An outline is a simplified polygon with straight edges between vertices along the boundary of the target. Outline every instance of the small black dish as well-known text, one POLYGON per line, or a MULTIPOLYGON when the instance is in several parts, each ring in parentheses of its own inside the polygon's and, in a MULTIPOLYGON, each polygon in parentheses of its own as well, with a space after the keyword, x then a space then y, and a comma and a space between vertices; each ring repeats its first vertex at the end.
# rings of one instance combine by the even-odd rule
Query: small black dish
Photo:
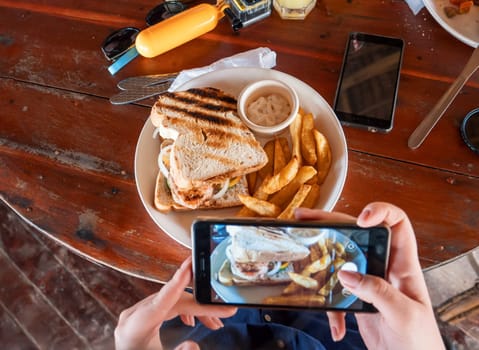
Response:
POLYGON ((468 146, 470 148, 477 154, 479 154, 479 108, 476 108, 468 113, 464 119, 461 125, 460 132, 461 130, 461 135, 464 141, 468 146))

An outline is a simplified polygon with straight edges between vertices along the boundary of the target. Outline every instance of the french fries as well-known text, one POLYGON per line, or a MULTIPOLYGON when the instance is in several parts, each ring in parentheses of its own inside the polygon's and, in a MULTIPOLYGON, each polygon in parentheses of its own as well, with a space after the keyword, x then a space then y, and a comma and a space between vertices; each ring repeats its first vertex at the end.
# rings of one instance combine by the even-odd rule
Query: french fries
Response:
POLYGON ((304 288, 308 289, 317 290, 318 288, 318 281, 310 277, 305 275, 292 272, 288 274, 292 281, 304 288))
POLYGON ((307 275, 311 275, 324 270, 331 264, 331 255, 327 254, 316 260, 313 260, 313 262, 306 266, 306 267, 301 274, 307 275))
POLYGON ((345 254, 346 253, 344 245, 339 242, 337 242, 334 244, 334 248, 338 257, 343 257, 345 254))
POLYGON ((263 179, 269 176, 273 175, 274 159, 274 140, 270 140, 265 144, 263 148, 267 156, 268 160, 267 164, 262 168, 258 171, 258 175, 263 179))
POLYGON ((279 214, 278 219, 292 219, 294 216, 294 212, 296 208, 299 208, 309 193, 311 189, 310 185, 303 184, 299 189, 291 201, 285 209, 279 214))
POLYGON ((318 292, 318 294, 324 296, 324 297, 328 296, 331 291, 333 290, 337 283, 338 282, 337 271, 335 271, 331 276, 327 282, 318 292))
POLYGON ((282 305, 301 306, 305 306, 316 307, 323 306, 325 302, 325 297, 321 295, 315 294, 303 294, 299 295, 287 295, 271 296, 267 297, 262 301, 266 304, 271 305, 282 305))
MULTIPOLYGON (((248 184, 251 195, 241 195, 237 196, 244 205, 236 216, 252 216, 275 217, 279 219, 293 219, 295 208, 302 207, 314 208, 317 204, 321 194, 321 186, 330 171, 332 163, 331 149, 327 138, 315 127, 313 115, 300 109, 289 129, 291 143, 284 137, 277 137, 265 143, 264 148, 268 158, 267 164, 254 175, 248 176, 248 184)), ((281 291, 281 295, 269 296, 262 301, 266 304, 308 306, 320 306, 325 304, 338 289, 338 279, 337 274, 342 265, 348 260, 348 253, 343 245, 334 239, 321 237, 317 243, 309 246, 310 253, 306 258, 292 264, 294 271, 288 272, 291 282, 281 291)))
MULTIPOLYGON (((254 193, 253 197, 260 200, 267 200, 267 199, 269 195, 268 194, 264 192, 264 188, 266 181, 272 176, 268 175, 262 182, 254 193)), ((236 215, 238 217, 255 217, 259 215, 258 213, 251 209, 246 206, 243 206, 236 215)))
POLYGON ((283 149, 283 152, 286 162, 289 162, 291 158, 291 150, 288 141, 285 137, 278 137, 278 139, 283 149))
POLYGON ((288 162, 286 159, 286 155, 284 153, 284 149, 279 139, 277 137, 274 141, 274 153, 273 172, 274 176, 278 173, 285 167, 288 162))
POLYGON ((256 188, 256 183, 258 175, 258 172, 253 172, 246 175, 248 185, 248 189, 249 193, 254 193, 254 192, 256 188))
POLYGON ((296 157, 301 165, 302 161, 301 146, 301 137, 302 123, 303 115, 300 111, 296 116, 295 120, 291 123, 289 130, 290 129, 291 138, 292 142, 292 157, 296 157))
POLYGON ((329 143, 325 136, 315 128, 313 115, 300 109, 289 129, 291 140, 291 148, 287 138, 281 136, 268 141, 264 144, 264 150, 268 158, 267 164, 257 172, 247 176, 249 192, 254 194, 248 198, 240 199, 244 205, 236 215, 240 217, 251 217, 258 216, 277 217, 281 219, 293 219, 294 210, 301 206, 313 209, 317 204, 321 194, 321 186, 330 170, 332 161, 329 143))
POLYGON ((249 209, 253 211, 261 216, 270 217, 275 217, 281 212, 281 208, 267 201, 256 198, 252 196, 245 195, 239 194, 238 196, 241 202, 249 209))
POLYGON ((317 156, 315 140, 313 133, 314 127, 314 119, 312 114, 309 113, 303 116, 301 131, 301 153, 306 163, 310 165, 315 165, 317 162, 317 156))
POLYGON ((328 143, 326 139, 322 133, 315 129, 313 132, 314 138, 316 142, 317 163, 318 177, 318 184, 322 185, 329 171, 331 164, 332 159, 331 158, 331 151, 328 143))
MULTIPOLYGON (((314 262, 328 255, 326 251, 326 254, 321 254, 321 252, 318 244, 314 244, 309 247, 310 251, 310 256, 309 254, 308 260, 305 265, 306 266, 308 266, 310 262, 310 261, 314 262)), ((305 266, 304 271, 306 274, 308 271, 305 266)))
POLYGON ((286 166, 279 172, 275 175, 268 179, 264 187, 264 192, 268 194, 272 194, 278 191, 292 181, 296 175, 299 169, 299 161, 297 157, 293 156, 286 166))
POLYGON ((324 296, 328 296, 333 290, 337 284, 338 282, 338 275, 337 277, 338 272, 341 267, 345 262, 342 258, 339 259, 333 263, 334 267, 334 271, 327 282, 326 283, 317 293, 324 296))
POLYGON ((324 304, 330 299, 338 284, 338 272, 342 266, 348 259, 348 254, 344 248, 344 245, 327 236, 323 237, 318 242, 308 247, 310 251, 309 256, 299 262, 294 262, 294 272, 287 273, 292 280, 282 291, 280 295, 265 298, 264 302, 269 304, 292 305, 303 305, 301 306, 315 305, 319 306, 324 304))
POLYGON ((320 195, 320 186, 317 184, 311 184, 311 189, 309 193, 305 199, 302 204, 302 207, 308 208, 312 208, 315 206, 319 199, 320 195))
POLYGON ((301 185, 305 183, 317 173, 316 169, 311 166, 304 166, 299 169, 297 174, 293 180, 289 184, 285 186, 279 191, 272 195, 269 201, 283 208, 291 199, 298 190, 301 185))

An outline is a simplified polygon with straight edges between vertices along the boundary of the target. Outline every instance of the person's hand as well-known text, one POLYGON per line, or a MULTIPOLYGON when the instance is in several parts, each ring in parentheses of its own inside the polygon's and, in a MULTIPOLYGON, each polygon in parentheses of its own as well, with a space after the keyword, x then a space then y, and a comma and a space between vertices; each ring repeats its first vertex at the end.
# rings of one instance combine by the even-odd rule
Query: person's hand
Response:
MULTIPOLYGON (((181 320, 187 325, 194 326, 196 316, 206 327, 214 330, 222 327, 223 323, 219 318, 230 317, 236 312, 236 308, 223 306, 203 306, 196 303, 191 293, 183 292, 191 280, 191 256, 181 266, 169 282, 161 288, 159 292, 149 296, 131 307, 121 312, 118 324, 115 330, 115 346, 117 350, 140 349, 162 349, 159 330, 163 322, 180 315, 181 320)), ((184 349, 199 349, 195 343, 186 342, 180 347, 184 349)))
MULTIPOLYGON (((412 226, 406 214, 400 209, 390 204, 377 202, 367 205, 356 220, 357 224, 362 227, 369 227, 381 224, 385 224, 389 226, 392 232, 389 264, 387 274, 387 281, 381 278, 349 271, 339 271, 338 276, 341 284, 359 298, 374 305, 379 312, 370 314, 356 313, 360 333, 368 349, 406 349, 410 350, 421 349, 445 349, 435 318, 427 289, 418 258, 416 240, 412 226)), ((338 312, 328 312, 331 333, 334 340, 339 342, 344 336, 346 331, 344 313, 338 312)), ((308 219, 349 220, 353 217, 344 214, 330 213, 312 210, 301 209, 295 214, 298 219, 308 219)))

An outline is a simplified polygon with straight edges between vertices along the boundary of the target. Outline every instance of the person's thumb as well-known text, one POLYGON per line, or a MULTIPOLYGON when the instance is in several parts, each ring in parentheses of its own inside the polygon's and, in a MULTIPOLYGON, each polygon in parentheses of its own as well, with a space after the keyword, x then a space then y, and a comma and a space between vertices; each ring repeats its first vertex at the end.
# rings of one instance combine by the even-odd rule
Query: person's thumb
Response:
POLYGON ((371 304, 389 321, 394 323, 399 321, 397 316, 404 314, 403 310, 411 300, 394 287, 389 283, 383 279, 375 276, 367 275, 352 271, 340 270, 338 273, 339 280, 343 287, 349 290, 349 291, 360 299, 371 304))
POLYGON ((174 350, 201 350, 199 346, 196 342, 190 341, 189 340, 184 342, 183 342, 176 347, 175 348, 174 350))

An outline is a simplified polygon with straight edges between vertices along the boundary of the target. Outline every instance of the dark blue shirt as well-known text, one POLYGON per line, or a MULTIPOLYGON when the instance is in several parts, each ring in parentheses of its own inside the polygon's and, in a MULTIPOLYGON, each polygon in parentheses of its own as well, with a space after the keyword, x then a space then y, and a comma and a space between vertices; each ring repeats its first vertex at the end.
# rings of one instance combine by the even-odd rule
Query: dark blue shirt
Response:
POLYGON ((198 343, 202 350, 217 349, 236 350, 271 349, 306 350, 313 349, 318 350, 329 349, 346 350, 366 349, 358 331, 355 319, 351 314, 346 317, 347 332, 345 338, 339 342, 334 342, 331 337, 328 320, 326 314, 318 312, 245 309, 239 309, 235 316, 222 320, 225 326, 219 330, 213 331, 205 327, 199 322, 193 327, 184 326, 179 317, 164 323, 161 329, 161 339, 166 349, 172 349, 185 340, 192 340, 198 343))

